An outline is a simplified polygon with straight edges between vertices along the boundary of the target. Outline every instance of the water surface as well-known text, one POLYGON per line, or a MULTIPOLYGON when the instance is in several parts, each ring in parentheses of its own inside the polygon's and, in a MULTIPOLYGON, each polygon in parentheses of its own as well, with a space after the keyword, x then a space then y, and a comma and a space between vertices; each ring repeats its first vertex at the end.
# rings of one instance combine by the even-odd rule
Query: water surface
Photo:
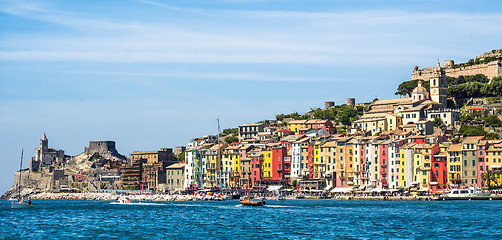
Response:
POLYGON ((502 201, 348 201, 326 200, 289 200, 283 201, 269 200, 266 207, 250 207, 242 206, 235 200, 220 202, 154 202, 157 204, 144 206, 112 205, 105 201, 65 200, 33 200, 37 207, 29 209, 11 209, 8 200, 0 200, 0 238, 17 239, 143 239, 271 239, 463 239, 467 238, 484 239, 502 239, 499 216, 502 211, 502 201))

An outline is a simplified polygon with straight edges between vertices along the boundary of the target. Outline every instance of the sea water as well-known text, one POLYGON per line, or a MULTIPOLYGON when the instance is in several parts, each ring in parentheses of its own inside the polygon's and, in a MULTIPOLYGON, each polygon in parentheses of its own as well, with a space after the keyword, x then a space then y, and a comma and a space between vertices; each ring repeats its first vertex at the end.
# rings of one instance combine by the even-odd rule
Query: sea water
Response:
POLYGON ((266 206, 262 207, 241 206, 237 200, 218 202, 156 202, 150 205, 113 205, 108 201, 62 200, 33 200, 35 207, 27 209, 12 209, 8 200, 0 200, 0 238, 5 239, 267 239, 450 239, 502 239, 500 216, 502 212, 502 201, 348 201, 326 200, 268 200, 266 206))

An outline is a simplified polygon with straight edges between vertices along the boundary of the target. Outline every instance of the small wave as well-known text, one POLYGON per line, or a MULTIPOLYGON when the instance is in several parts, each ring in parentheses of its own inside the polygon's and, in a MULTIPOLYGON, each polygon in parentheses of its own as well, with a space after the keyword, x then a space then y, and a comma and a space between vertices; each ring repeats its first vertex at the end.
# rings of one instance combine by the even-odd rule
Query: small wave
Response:
POLYGON ((279 208, 288 208, 289 206, 275 205, 265 205, 266 207, 279 208))

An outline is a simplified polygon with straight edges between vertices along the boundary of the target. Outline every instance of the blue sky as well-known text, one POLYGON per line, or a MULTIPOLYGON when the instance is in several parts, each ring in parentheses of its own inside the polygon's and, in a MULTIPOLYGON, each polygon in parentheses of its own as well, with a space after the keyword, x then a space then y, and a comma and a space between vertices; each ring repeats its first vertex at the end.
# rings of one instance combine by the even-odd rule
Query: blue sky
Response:
POLYGON ((14 173, 18 167, 21 148, 25 149, 25 167, 33 155, 43 133, 47 134, 50 146, 65 150, 68 155, 79 155, 90 140, 114 140, 120 153, 127 155, 134 150, 153 150, 184 145, 194 137, 216 133, 216 118, 220 118, 222 129, 266 119, 273 119, 277 113, 304 112, 311 108, 322 107, 326 99, 341 103, 348 97, 355 97, 357 102, 367 102, 376 97, 381 99, 392 98, 398 83, 409 79, 413 66, 432 67, 439 60, 451 59, 462 62, 493 49, 501 48, 502 38, 502 4, 498 1, 348 1, 267 0, 163 1, 159 0, 81 1, 0 1, 0 157, 0 193, 12 186, 14 173))

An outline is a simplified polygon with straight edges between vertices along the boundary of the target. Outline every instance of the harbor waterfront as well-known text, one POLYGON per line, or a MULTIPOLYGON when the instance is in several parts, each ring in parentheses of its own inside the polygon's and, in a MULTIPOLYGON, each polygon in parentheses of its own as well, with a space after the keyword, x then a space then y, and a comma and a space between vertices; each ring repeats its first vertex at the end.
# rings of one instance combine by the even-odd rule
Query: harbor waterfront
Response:
POLYGON ((237 200, 222 201, 174 202, 155 202, 155 205, 136 206, 122 205, 111 205, 109 201, 63 200, 37 200, 35 209, 10 209, 10 201, 0 199, 0 238, 18 239, 23 238, 35 239, 98 238, 142 239, 155 238, 182 239, 260 239, 264 238, 299 239, 455 239, 463 238, 486 239, 501 239, 502 234, 497 224, 493 223, 494 213, 502 211, 502 201, 348 201, 326 200, 302 200, 268 201, 266 206, 257 208, 241 206, 237 200))

